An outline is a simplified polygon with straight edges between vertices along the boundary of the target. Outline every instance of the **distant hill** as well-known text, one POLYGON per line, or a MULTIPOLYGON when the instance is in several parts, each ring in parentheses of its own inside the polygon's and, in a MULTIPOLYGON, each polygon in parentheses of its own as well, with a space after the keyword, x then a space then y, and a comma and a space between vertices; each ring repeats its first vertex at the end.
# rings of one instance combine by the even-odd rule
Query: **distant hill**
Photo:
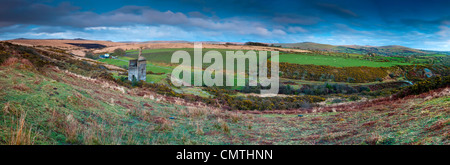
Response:
POLYGON ((322 44, 310 42, 303 42, 301 43, 291 43, 273 44, 276 46, 280 46, 290 48, 296 48, 300 49, 315 50, 328 51, 333 49, 337 47, 337 46, 330 45, 326 44, 322 44))
POLYGON ((288 48, 295 48, 309 50, 325 51, 345 53, 365 54, 374 53, 379 55, 392 56, 401 55, 399 56, 422 55, 430 55, 435 54, 450 55, 450 52, 437 51, 421 50, 398 45, 380 46, 371 46, 349 45, 343 45, 339 46, 309 42, 304 42, 300 43, 291 43, 273 44, 276 46, 280 46, 288 48))

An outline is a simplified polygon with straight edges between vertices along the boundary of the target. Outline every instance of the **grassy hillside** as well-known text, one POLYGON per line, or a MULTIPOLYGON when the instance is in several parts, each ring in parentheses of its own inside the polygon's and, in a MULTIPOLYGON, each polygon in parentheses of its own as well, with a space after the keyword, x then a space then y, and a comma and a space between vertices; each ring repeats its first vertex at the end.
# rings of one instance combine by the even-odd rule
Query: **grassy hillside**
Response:
POLYGON ((0 131, 0 144, 450 144, 450 117, 448 113, 450 98, 447 93, 440 91, 432 93, 426 99, 420 98, 413 98, 395 101, 388 104, 377 104, 372 106, 344 111, 316 113, 292 112, 286 115, 276 114, 244 114, 240 112, 231 112, 208 107, 179 105, 173 104, 170 99, 150 92, 145 92, 146 97, 140 96, 142 92, 137 89, 125 89, 125 93, 107 86, 102 82, 91 80, 53 68, 49 68, 44 76, 38 72, 22 69, 19 63, 12 66, 0 67, 1 96, 0 105, 0 131))
POLYGON ((402 46, 395 45, 383 46, 370 46, 348 45, 338 46, 308 42, 301 43, 295 43, 273 44, 277 46, 279 45, 286 48, 293 48, 309 50, 323 51, 327 51, 343 53, 365 54, 374 53, 379 55, 392 56, 404 56, 419 55, 438 54, 443 55, 447 55, 450 53, 448 52, 431 51, 415 49, 402 46))
MULTIPOLYGON (((170 49, 146 49, 142 51, 142 56, 144 56, 148 62, 156 64, 177 66, 179 64, 172 64, 171 61, 172 56, 174 52, 179 51, 184 51, 188 52, 191 58, 192 65, 194 65, 194 49, 192 48, 172 48, 170 49)), ((223 49, 202 49, 203 55, 207 52, 210 51, 216 51, 220 53, 218 54, 213 54, 215 55, 222 58, 224 62, 223 66, 225 67, 226 56, 226 52, 229 51, 234 51, 232 52, 241 51, 245 53, 249 50, 243 50, 223 49)), ((126 55, 126 57, 133 58, 137 58, 138 54, 138 51, 129 51, 126 55)), ((204 63, 202 68, 206 68, 212 64, 209 63, 204 63)), ((268 59, 270 56, 270 52, 268 52, 268 59)), ((258 53, 258 50, 254 52, 258 53)))
POLYGON ((374 67, 388 67, 398 65, 412 65, 408 63, 392 62, 378 62, 365 60, 361 59, 349 58, 331 56, 319 55, 313 55, 291 54, 284 54, 279 57, 279 61, 282 62, 292 63, 306 65, 304 64, 323 65, 339 67, 363 66, 374 67))
POLYGON ((310 42, 304 42, 300 43, 289 43, 273 44, 276 46, 280 46, 288 48, 295 48, 309 50, 331 50, 336 47, 336 46, 325 44, 321 44, 310 42))

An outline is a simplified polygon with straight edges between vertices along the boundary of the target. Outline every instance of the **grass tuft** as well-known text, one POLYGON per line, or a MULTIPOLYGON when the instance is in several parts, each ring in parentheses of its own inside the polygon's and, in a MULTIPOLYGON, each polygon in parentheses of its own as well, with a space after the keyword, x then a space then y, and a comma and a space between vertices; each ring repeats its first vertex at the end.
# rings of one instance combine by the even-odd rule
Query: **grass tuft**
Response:
POLYGON ((10 129, 13 130, 10 135, 12 135, 9 144, 12 145, 33 145, 34 143, 34 137, 32 137, 32 127, 29 128, 27 132, 27 127, 25 122, 26 114, 27 113, 22 113, 22 114, 19 120, 16 124, 16 125, 15 129, 10 129))

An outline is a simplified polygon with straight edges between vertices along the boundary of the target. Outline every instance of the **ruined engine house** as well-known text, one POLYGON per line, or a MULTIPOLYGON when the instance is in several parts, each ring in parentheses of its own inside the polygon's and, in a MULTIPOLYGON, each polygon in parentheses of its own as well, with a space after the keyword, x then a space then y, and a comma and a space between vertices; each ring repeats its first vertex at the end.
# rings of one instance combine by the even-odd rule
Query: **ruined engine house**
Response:
POLYGON ((142 49, 140 49, 138 59, 130 60, 129 60, 128 79, 129 81, 133 81, 133 77, 138 81, 142 80, 145 81, 146 81, 146 60, 145 58, 141 56, 142 52, 142 49))

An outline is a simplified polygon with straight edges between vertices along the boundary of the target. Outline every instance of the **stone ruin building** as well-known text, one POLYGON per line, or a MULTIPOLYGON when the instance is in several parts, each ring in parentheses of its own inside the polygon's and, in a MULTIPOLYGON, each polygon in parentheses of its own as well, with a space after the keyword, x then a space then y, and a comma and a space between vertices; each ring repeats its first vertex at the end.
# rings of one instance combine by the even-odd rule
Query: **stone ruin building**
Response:
POLYGON ((146 81, 146 60, 145 58, 141 56, 142 52, 142 48, 139 49, 139 54, 138 59, 133 60, 129 60, 128 78, 129 82, 133 80, 133 76, 137 81, 143 80, 144 81, 146 81))

